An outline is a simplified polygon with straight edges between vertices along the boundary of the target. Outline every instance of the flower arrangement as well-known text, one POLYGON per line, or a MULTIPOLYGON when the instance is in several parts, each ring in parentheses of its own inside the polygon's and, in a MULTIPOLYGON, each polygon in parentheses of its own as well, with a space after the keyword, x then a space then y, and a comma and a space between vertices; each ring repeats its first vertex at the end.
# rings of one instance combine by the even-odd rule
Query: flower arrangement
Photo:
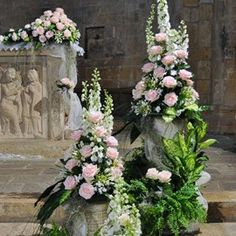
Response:
POLYGON ((117 139, 111 135, 113 124, 112 109, 113 111, 113 104, 111 96, 106 91, 105 94, 104 105, 101 104, 101 88, 99 84, 100 76, 99 72, 95 68, 92 78, 92 82, 90 85, 84 81, 83 85, 82 102, 84 103, 83 110, 83 116, 82 125, 80 129, 73 132, 71 136, 75 143, 71 156, 65 160, 61 160, 63 165, 61 169, 62 176, 61 180, 47 190, 40 196, 39 201, 46 196, 46 201, 39 211, 38 218, 42 225, 49 216, 51 215, 55 208, 67 201, 73 194, 84 200, 94 200, 102 198, 106 198, 113 193, 116 181, 122 176, 123 166, 121 158, 119 158, 119 153, 117 149, 118 143, 117 139), (52 201, 54 202, 53 206, 51 205, 52 201))
POLYGON ((61 44, 64 43, 74 43, 78 42, 80 37, 80 33, 77 27, 76 23, 69 19, 62 8, 58 8, 53 12, 50 10, 44 11, 43 15, 42 15, 30 24, 27 24, 22 28, 15 30, 10 28, 9 31, 2 35, 0 35, 0 40, 3 44, 22 43, 28 44, 32 42, 35 48, 39 48, 48 44, 53 43, 61 44))
POLYGON ((168 6, 166 0, 158 0, 158 21, 160 33, 154 34, 152 31, 152 23, 154 19, 155 11, 154 5, 153 5, 150 16, 147 22, 146 35, 148 58, 147 62, 142 66, 143 75, 142 79, 136 85, 132 92, 133 96, 132 112, 137 116, 142 116, 144 117, 148 115, 161 116, 166 122, 170 122, 179 117, 183 117, 185 118, 189 116, 199 118, 201 117, 197 114, 203 109, 198 106, 199 95, 193 87, 194 81, 193 83, 194 74, 189 70, 189 66, 187 62, 188 54, 188 37, 186 25, 182 22, 177 30, 170 28, 168 9, 168 6))

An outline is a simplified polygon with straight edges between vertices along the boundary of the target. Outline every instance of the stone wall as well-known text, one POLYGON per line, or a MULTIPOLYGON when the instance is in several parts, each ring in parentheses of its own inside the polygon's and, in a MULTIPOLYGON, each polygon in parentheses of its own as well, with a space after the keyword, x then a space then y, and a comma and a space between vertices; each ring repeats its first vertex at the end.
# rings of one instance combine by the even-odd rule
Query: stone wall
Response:
MULTIPOLYGON (((31 21, 37 16, 41 14, 43 10, 60 6, 64 8, 66 12, 73 20, 77 22, 82 34, 81 43, 86 51, 85 57, 78 59, 79 77, 80 81, 89 79, 92 68, 96 66, 101 70, 102 78, 102 86, 110 90, 115 98, 116 107, 120 107, 120 104, 126 104, 126 108, 119 108, 116 114, 121 115, 125 114, 128 108, 131 88, 139 79, 141 75, 140 69, 146 54, 144 29, 152 0, 71 0, 67 1, 63 0, 40 0, 36 1, 26 0, 22 1, 12 0, 7 1, 0 0, 0 7, 2 11, 0 18, 0 33, 6 30, 10 27, 19 27, 31 21)), ((235 20, 236 4, 235 0, 169 0, 170 11, 172 19, 174 25, 183 18, 188 24, 190 37, 190 64, 196 76, 196 86, 200 93, 202 103, 210 105, 211 111, 206 113, 206 117, 209 122, 211 131, 222 133, 236 133, 236 122, 235 118, 236 110, 236 92, 235 43, 236 35, 235 20)))

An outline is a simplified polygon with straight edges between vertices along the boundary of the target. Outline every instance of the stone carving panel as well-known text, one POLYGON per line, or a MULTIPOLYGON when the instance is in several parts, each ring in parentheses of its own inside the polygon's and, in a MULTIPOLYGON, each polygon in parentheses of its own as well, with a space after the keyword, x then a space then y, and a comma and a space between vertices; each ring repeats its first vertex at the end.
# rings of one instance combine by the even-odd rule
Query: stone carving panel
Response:
POLYGON ((18 70, 14 67, 10 66, 5 68, 3 67, 0 68, 0 135, 7 138, 10 137, 17 137, 36 138, 42 136, 42 99, 43 95, 42 90, 42 85, 40 81, 39 74, 37 70, 32 68, 26 69, 24 67, 24 71, 18 70))

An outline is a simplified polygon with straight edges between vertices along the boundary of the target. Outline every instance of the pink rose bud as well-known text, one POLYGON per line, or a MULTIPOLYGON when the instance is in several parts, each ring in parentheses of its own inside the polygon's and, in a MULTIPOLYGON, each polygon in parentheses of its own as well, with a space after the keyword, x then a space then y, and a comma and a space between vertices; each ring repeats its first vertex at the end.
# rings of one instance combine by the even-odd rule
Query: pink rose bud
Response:
POLYGON ((192 73, 184 69, 183 69, 179 71, 179 75, 181 79, 186 80, 192 78, 192 73))
POLYGON ((176 49, 175 54, 179 59, 186 59, 188 56, 188 52, 185 50, 177 50, 176 49))
POLYGON ((43 23, 44 27, 49 27, 51 24, 51 22, 49 21, 44 21, 43 23))
POLYGON ((80 150, 81 155, 86 158, 91 156, 92 154, 92 150, 91 146, 87 145, 84 145, 80 150))
POLYGON ((142 97, 143 91, 139 90, 133 89, 132 92, 133 99, 136 100, 140 99, 142 97))
POLYGON ((145 95, 145 99, 150 102, 153 102, 159 99, 160 95, 157 90, 150 90, 146 92, 145 95))
POLYGON ((168 35, 165 33, 159 33, 155 35, 155 40, 158 42, 164 42, 168 40, 168 35))
POLYGON ((149 168, 146 174, 146 178, 147 178, 151 179, 156 180, 158 179, 158 175, 159 171, 155 168, 149 168))
POLYGON ((66 39, 67 38, 71 37, 71 31, 67 29, 64 31, 64 35, 66 39))
POLYGON ((64 26, 65 25, 59 22, 55 24, 57 25, 56 26, 59 31, 63 30, 64 26))
POLYGON ((45 31, 43 27, 41 26, 40 26, 35 30, 37 31, 39 35, 43 35, 45 31))
POLYGON ((94 187, 91 184, 87 183, 83 183, 80 187, 79 191, 79 195, 82 197, 87 200, 91 198, 95 193, 94 187))
POLYGON ((46 10, 48 11, 44 11, 44 15, 47 17, 49 17, 53 14, 51 10, 46 10))
POLYGON ((105 139, 106 144, 110 147, 114 147, 118 146, 118 141, 115 137, 111 136, 105 139))
POLYGON ((188 86, 191 86, 192 87, 194 83, 192 80, 188 79, 186 81, 188 86))
POLYGON ((152 46, 148 51, 149 55, 153 56, 160 55, 161 54, 163 50, 161 46, 152 46))
POLYGON ((72 171, 73 168, 78 165, 78 160, 73 159, 69 159, 71 160, 68 160, 65 166, 66 169, 70 171, 72 171))
POLYGON ((47 31, 45 35, 48 39, 52 38, 54 35, 55 34, 51 31, 47 31))
POLYGON ((63 183, 66 190, 72 190, 76 188, 77 184, 76 178, 73 176, 68 176, 63 183))
POLYGON ((173 64, 175 60, 176 59, 174 55, 167 55, 162 59, 162 63, 166 66, 169 66, 173 64))
POLYGON ((48 40, 47 39, 44 35, 40 35, 39 37, 39 41, 42 43, 44 43, 48 40))
POLYGON ((136 84, 135 88, 136 90, 143 91, 145 90, 145 85, 144 81, 140 81, 136 84))
POLYGON ((107 149, 106 156, 113 160, 117 158, 119 154, 118 150, 116 148, 108 147, 107 149))
POLYGON ((56 8, 56 10, 54 10, 60 14, 64 14, 64 9, 62 8, 56 8))
POLYGON ((170 76, 165 76, 167 77, 164 77, 163 81, 162 81, 164 86, 168 88, 172 88, 176 87, 177 83, 176 79, 174 77, 170 76))
POLYGON ((89 164, 85 164, 82 169, 82 175, 87 181, 91 181, 94 177, 96 174, 98 170, 97 165, 89 164))
POLYGON ((88 114, 88 120, 93 123, 99 123, 103 118, 103 114, 99 111, 90 111, 88 114))
POLYGON ((116 179, 122 176, 122 170, 120 168, 116 167, 112 167, 111 170, 111 174, 114 180, 115 179, 116 179))
POLYGON ((59 22, 59 18, 55 16, 52 16, 50 19, 51 22, 55 24, 59 22))
POLYGON ((35 30, 33 30, 32 33, 33 37, 37 37, 38 36, 38 32, 35 30))
POLYGON ((155 64, 153 63, 147 63, 143 65, 142 70, 144 73, 148 73, 154 70, 155 64))
POLYGON ((77 141, 79 141, 83 133, 83 130, 80 129, 80 130, 73 131, 71 134, 71 136, 72 140, 77 141))
POLYGON ((153 74, 155 78, 164 78, 162 77, 166 74, 166 70, 162 67, 158 66, 160 67, 157 67, 155 70, 154 68, 154 73, 153 74))
POLYGON ((105 136, 107 132, 105 128, 103 126, 99 126, 95 128, 95 134, 99 137, 104 137, 105 136))
POLYGON ((167 106, 171 107, 173 106, 177 103, 178 97, 174 92, 170 92, 172 93, 167 93, 164 98, 164 102, 167 106))
POLYGON ((196 90, 192 88, 192 90, 191 88, 192 94, 194 99, 199 100, 199 94, 196 90))
POLYGON ((158 180, 162 183, 169 183, 171 180, 172 173, 169 171, 164 171, 166 170, 159 172, 158 175, 158 180))

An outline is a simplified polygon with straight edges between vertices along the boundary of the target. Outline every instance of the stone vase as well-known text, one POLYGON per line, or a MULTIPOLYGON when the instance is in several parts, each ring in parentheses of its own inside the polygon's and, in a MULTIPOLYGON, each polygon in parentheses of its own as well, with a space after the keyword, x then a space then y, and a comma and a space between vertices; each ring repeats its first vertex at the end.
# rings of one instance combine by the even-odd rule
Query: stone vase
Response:
POLYGON ((139 125, 145 144, 144 142, 145 154, 147 159, 152 162, 161 169, 166 169, 165 165, 163 163, 164 154, 163 149, 161 142, 162 137, 163 138, 172 139, 177 133, 178 132, 183 129, 184 125, 184 120, 174 120, 173 122, 167 123, 161 118, 153 117, 147 117, 143 119, 142 119, 139 125))
POLYGON ((69 232, 69 236, 94 236, 94 235, 101 227, 107 218, 107 216, 108 202, 100 202, 96 203, 87 203, 76 211, 70 215, 69 219, 66 226, 69 232))

